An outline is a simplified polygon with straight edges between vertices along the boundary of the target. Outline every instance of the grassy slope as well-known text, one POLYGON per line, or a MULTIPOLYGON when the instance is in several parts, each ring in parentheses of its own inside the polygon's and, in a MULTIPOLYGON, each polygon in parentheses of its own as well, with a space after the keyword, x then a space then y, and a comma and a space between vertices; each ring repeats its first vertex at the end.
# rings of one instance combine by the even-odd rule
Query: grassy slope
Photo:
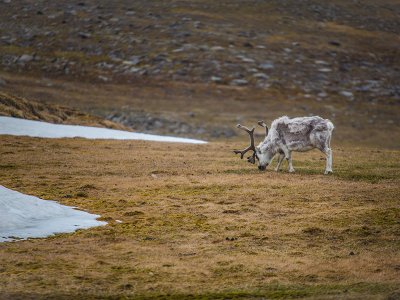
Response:
POLYGON ((102 297, 106 296, 149 297, 162 294, 185 298, 210 297, 214 298, 301 297, 379 298, 394 292, 399 283, 399 178, 400 168, 398 151, 342 147, 335 145, 335 175, 322 176, 324 162, 318 152, 294 155, 297 174, 262 172, 240 160, 229 151, 237 144, 220 142, 201 146, 136 142, 72 140, 47 140, 19 137, 1 137, 0 183, 10 188, 47 199, 52 199, 100 214, 109 222, 108 226, 50 238, 0 244, 0 294, 6 297, 36 295, 54 297, 102 297))
MULTIPOLYGON (((205 125, 211 128, 221 126, 232 128, 239 122, 247 125, 256 124, 257 120, 263 119, 270 124, 274 119, 283 115, 295 116, 318 115, 332 120, 336 128, 335 139, 352 146, 361 144, 367 146, 399 149, 400 131, 398 121, 389 124, 388 120, 397 120, 400 113, 400 106, 382 103, 359 102, 355 103, 333 98, 325 102, 321 102, 310 99, 293 100, 284 93, 286 92, 273 89, 268 91, 250 88, 226 87, 204 84, 186 84, 179 82, 148 82, 136 85, 118 84, 98 84, 42 78, 36 81, 31 77, 5 73, 0 73, 2 77, 7 79, 8 83, 3 89, 8 92, 52 104, 73 107, 93 115, 105 116, 112 112, 128 110, 143 111, 163 115, 172 120, 182 120, 188 123, 201 126, 205 125), (196 117, 190 117, 189 112, 194 112, 196 117), (374 117, 374 122, 369 121, 374 117)), ((214 139, 210 134, 212 130, 194 138, 214 139)), ((174 135, 160 128, 156 133, 174 135)), ((241 134, 238 139, 244 139, 241 134)))
POLYGON ((94 116, 81 112, 77 110, 57 105, 37 102, 30 99, 29 100, 4 92, 0 91, 0 116, 8 116, 32 120, 37 120, 60 124, 69 124, 111 128, 129 130, 122 125, 94 116))

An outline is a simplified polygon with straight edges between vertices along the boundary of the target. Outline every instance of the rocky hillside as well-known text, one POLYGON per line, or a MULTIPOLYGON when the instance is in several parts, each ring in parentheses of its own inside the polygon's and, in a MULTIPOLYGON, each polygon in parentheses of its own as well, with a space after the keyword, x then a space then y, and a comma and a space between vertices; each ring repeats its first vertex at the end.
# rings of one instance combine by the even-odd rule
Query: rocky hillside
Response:
POLYGON ((236 122, 250 123, 263 118, 268 123, 282 115, 296 116, 317 114, 332 120, 337 127, 336 137, 344 141, 399 148, 400 120, 400 49, 400 2, 392 0, 372 1, 349 1, 345 0, 319 1, 314 0, 296 1, 223 0, 119 1, 92 0, 72 1, 60 0, 56 1, 9 0, 0 2, 0 88, 12 94, 70 107, 120 123, 136 131, 210 139, 225 139, 237 135, 236 122))
POLYGON ((67 1, 10 1, 0 2, 0 65, 3 70, 30 72, 106 82, 139 82, 151 80, 168 80, 207 83, 220 85, 283 89, 293 98, 310 97, 322 101, 331 96, 349 100, 400 102, 400 89, 398 83, 400 63, 399 47, 400 21, 400 2, 388 0, 380 1, 282 1, 235 0, 205 1, 134 1, 122 0, 117 3, 103 0, 67 1))

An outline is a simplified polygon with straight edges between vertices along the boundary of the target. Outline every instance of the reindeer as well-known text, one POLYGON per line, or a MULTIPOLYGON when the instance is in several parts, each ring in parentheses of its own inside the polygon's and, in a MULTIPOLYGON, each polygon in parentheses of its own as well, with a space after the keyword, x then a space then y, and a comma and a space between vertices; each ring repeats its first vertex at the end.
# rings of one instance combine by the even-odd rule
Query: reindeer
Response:
POLYGON ((326 166, 324 174, 332 173, 332 151, 330 147, 330 143, 334 126, 330 120, 322 118, 318 116, 308 117, 300 117, 291 119, 286 116, 284 116, 272 121, 270 131, 264 121, 259 121, 258 124, 266 129, 266 138, 256 148, 254 144, 254 132, 255 128, 250 129, 238 123, 237 128, 244 130, 250 135, 250 145, 246 148, 242 150, 234 150, 234 154, 240 154, 242 160, 247 152, 251 150, 253 154, 247 158, 248 162, 253 163, 258 159, 258 170, 264 170, 269 165, 274 157, 278 154, 278 163, 275 169, 278 172, 284 158, 288 161, 289 173, 295 172, 292 163, 292 151, 303 152, 311 150, 316 148, 326 155, 326 166))

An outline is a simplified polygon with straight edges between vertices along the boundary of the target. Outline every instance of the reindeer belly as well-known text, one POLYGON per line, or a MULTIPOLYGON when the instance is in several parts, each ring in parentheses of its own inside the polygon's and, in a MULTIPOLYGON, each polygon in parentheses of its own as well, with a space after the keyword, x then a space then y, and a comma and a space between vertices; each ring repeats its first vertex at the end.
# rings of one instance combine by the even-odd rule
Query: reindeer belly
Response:
POLYGON ((311 150, 315 147, 307 143, 306 143, 299 141, 297 142, 291 142, 291 143, 287 145, 289 150, 299 152, 305 152, 311 150))
POLYGON ((285 139, 285 143, 288 149, 291 151, 303 152, 308 151, 314 148, 315 148, 311 142, 310 139, 308 135, 304 136, 300 134, 286 134, 285 139))

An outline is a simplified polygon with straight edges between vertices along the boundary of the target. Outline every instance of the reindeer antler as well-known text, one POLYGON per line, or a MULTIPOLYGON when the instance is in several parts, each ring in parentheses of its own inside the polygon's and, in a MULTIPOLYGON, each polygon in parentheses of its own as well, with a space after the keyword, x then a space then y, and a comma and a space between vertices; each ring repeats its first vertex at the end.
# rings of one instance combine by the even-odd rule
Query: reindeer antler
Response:
POLYGON ((266 131, 266 135, 267 137, 268 133, 269 130, 266 123, 262 120, 260 121, 258 121, 258 125, 262 127, 265 127, 266 131))
POLYGON ((250 145, 246 148, 242 150, 234 150, 235 155, 236 154, 240 154, 241 158, 242 159, 247 152, 251 150, 253 151, 253 155, 247 158, 248 162, 255 164, 255 160, 256 152, 254 142, 254 132, 255 128, 249 129, 247 127, 243 126, 240 124, 239 123, 236 127, 245 131, 249 134, 250 138, 250 145))

